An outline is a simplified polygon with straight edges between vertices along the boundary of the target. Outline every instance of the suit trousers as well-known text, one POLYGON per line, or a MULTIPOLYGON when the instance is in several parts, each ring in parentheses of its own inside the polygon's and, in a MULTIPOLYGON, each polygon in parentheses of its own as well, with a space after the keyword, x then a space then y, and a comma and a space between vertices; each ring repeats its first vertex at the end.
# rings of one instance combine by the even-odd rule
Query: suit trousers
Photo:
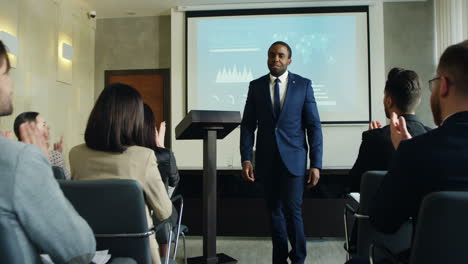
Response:
POLYGON ((305 177, 292 175, 285 166, 278 151, 275 151, 272 161, 273 165, 269 175, 265 175, 264 182, 267 206, 270 216, 273 247, 273 264, 287 264, 287 258, 289 257, 292 264, 303 264, 306 257, 306 242, 303 223, 302 212, 302 207, 303 195, 305 184, 305 177), (288 252, 288 237, 291 244, 292 251, 288 252))

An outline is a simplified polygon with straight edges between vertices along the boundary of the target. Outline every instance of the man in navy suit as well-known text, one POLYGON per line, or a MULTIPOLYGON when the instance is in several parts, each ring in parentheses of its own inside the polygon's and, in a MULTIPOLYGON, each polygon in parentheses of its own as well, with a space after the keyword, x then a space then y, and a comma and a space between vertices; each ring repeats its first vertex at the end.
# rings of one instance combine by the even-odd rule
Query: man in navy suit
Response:
MULTIPOLYGON (((397 149, 388 173, 384 178, 373 200, 369 213, 371 223, 379 230, 386 233, 393 233, 406 221, 411 217, 414 225, 418 224, 418 214, 423 198, 429 193, 439 191, 468 191, 468 40, 461 43, 448 47, 441 56, 435 77, 429 81, 431 92, 431 108, 435 124, 440 127, 413 138, 407 128, 405 118, 393 113, 391 119, 391 136, 394 147, 397 149)), ((398 255, 404 260, 408 260, 410 251, 398 255)), ((356 259, 349 263, 366 263, 369 261, 356 259)))
POLYGON ((291 62, 291 48, 285 42, 275 42, 269 47, 267 63, 270 73, 251 82, 241 124, 240 148, 242 163, 242 174, 245 179, 253 183, 256 178, 263 178, 267 204, 271 219, 274 264, 286 264, 288 256, 293 264, 303 264, 306 256, 306 243, 302 215, 302 198, 305 184, 309 189, 318 183, 322 164, 322 136, 320 120, 310 80, 287 71, 287 67, 291 62), (255 130, 257 130, 255 161, 255 176, 252 162, 255 130), (309 148, 310 170, 306 172, 308 147, 309 148), (288 237, 292 248, 288 253, 288 237))

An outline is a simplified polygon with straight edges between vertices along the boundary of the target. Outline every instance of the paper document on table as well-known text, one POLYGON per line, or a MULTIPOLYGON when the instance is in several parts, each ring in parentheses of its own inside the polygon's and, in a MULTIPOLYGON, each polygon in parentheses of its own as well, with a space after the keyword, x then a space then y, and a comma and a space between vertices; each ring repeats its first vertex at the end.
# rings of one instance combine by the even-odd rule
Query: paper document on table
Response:
POLYGON ((108 250, 102 250, 100 251, 96 251, 96 253, 92 261, 97 264, 104 264, 108 262, 110 260, 111 256, 112 255, 108 254, 108 250))
POLYGON ((353 192, 349 194, 353 199, 359 203, 360 201, 360 194, 361 193, 353 192))
MULTIPOLYGON (((99 250, 101 251, 96 251, 96 253, 92 260, 93 263, 98 264, 104 264, 108 262, 110 260, 111 256, 112 255, 108 254, 108 250, 99 250)), ((43 264, 54 264, 49 255, 45 254, 41 254, 40 256, 43 264)))

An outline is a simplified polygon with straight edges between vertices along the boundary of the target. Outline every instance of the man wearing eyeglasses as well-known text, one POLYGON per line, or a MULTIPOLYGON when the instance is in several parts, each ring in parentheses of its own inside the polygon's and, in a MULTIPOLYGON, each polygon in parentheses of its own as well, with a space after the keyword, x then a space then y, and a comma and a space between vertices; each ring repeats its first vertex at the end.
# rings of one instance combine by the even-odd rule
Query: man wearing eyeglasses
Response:
MULTIPOLYGON (((413 138, 408 131, 405 118, 392 113, 391 120, 391 135, 393 144, 396 150, 395 156, 390 168, 374 198, 369 214, 371 223, 379 230, 386 233, 393 233, 406 221, 412 216, 414 225, 418 224, 418 212, 424 197, 431 192, 456 190, 461 191, 468 191, 468 40, 461 43, 448 47, 441 56, 435 78, 429 81, 433 87, 431 97, 431 107, 435 124, 439 127, 425 134, 413 138)), ((399 256, 405 260, 409 258, 409 250, 399 256)), ((354 263, 363 263, 356 260, 354 263)))

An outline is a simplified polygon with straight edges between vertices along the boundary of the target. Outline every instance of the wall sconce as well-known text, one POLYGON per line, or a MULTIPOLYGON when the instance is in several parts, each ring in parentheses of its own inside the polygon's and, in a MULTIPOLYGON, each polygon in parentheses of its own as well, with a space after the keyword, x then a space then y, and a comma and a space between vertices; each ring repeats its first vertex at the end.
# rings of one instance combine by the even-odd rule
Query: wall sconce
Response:
POLYGON ((17 37, 5 31, 0 31, 0 38, 4 44, 7 48, 8 55, 10 60, 10 63, 11 67, 16 68, 16 64, 18 52, 18 41, 17 37))
POLYGON ((62 57, 67 60, 72 61, 73 59, 73 57, 74 51, 72 46, 65 43, 62 43, 62 57))
POLYGON ((62 82, 68 84, 72 84, 73 79, 72 74, 73 62, 74 50, 71 44, 72 43, 72 39, 63 34, 61 35, 59 32, 59 37, 57 51, 57 81, 62 82))
POLYGON ((8 52, 12 55, 17 56, 18 50, 18 39, 14 36, 4 31, 0 31, 0 38, 3 42, 8 48, 8 52))

